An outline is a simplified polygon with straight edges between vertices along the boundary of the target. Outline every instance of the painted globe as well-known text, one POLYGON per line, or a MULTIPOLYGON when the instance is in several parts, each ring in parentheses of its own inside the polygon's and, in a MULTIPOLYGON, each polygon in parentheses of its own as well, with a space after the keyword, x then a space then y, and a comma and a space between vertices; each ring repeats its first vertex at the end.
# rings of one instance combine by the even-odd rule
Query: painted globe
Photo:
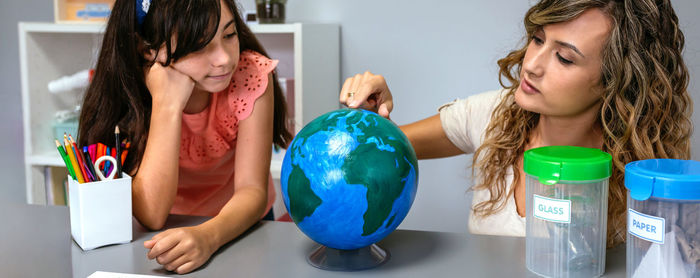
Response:
POLYGON ((301 231, 316 242, 331 248, 348 250, 361 248, 379 241, 395 230, 407 214, 413 202, 417 188, 418 166, 415 152, 407 138, 395 124, 373 112, 356 109, 342 109, 327 113, 315 119, 307 125, 295 136, 284 157, 281 175, 281 189, 285 205, 292 219, 301 231))

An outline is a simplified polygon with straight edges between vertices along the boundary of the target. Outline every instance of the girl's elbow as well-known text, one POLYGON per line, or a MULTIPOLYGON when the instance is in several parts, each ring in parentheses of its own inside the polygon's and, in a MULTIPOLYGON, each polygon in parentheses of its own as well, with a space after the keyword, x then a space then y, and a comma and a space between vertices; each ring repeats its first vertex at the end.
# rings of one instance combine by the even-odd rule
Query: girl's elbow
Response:
POLYGON ((167 200, 167 198, 153 198, 154 193, 150 193, 143 191, 143 180, 139 177, 134 179, 132 186, 132 206, 133 214, 142 226, 151 230, 160 230, 164 226, 172 206, 172 201, 167 200))
POLYGON ((163 228, 167 219, 168 213, 158 213, 151 211, 152 212, 136 213, 134 214, 141 225, 150 230, 159 230, 163 228))

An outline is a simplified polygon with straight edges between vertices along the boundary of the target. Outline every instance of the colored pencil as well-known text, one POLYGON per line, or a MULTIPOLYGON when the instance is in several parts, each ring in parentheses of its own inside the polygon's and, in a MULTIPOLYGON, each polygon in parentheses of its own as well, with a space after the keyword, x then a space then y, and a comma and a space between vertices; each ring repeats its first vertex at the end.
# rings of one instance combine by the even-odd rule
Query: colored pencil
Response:
MULTIPOLYGON (((105 161, 104 172, 105 176, 109 175, 109 174, 111 171, 112 166, 110 162, 109 161, 105 161)), ((105 155, 111 155, 111 151, 110 147, 106 147, 105 155)))
MULTIPOLYGON (((101 157, 104 156, 105 146, 101 143, 98 142, 97 144, 96 153, 96 159, 101 157)), ((101 170, 105 168, 100 165, 105 165, 105 164, 103 161, 98 167, 97 171, 102 171, 104 175, 104 171, 103 170, 101 170)))
MULTIPOLYGON (((77 157, 75 156, 75 152, 72 147, 71 141, 70 140, 72 140, 72 136, 69 140, 69 135, 65 132, 64 133, 64 141, 65 149, 68 155, 72 154, 74 159, 76 160, 76 163, 72 165, 74 173, 75 173, 76 181, 81 182, 79 181, 81 180, 77 179, 79 175, 82 175, 82 171, 80 171, 80 168, 76 168, 76 166, 80 166, 79 165, 77 161, 77 157)), ((84 176, 82 176, 83 180, 84 183, 85 181, 84 176)))
POLYGON ((83 148, 83 152, 86 160, 86 165, 89 171, 92 175, 94 179, 94 181, 100 181, 97 179, 97 175, 95 171, 91 157, 88 150, 88 147, 84 146, 83 148))
POLYGON ((64 139, 64 144, 66 149, 66 153, 67 153, 71 162, 72 166, 75 171, 76 178, 79 183, 84 183, 84 180, 79 170, 76 158, 74 154, 74 152, 71 145, 68 141, 68 139, 64 139))
MULTIPOLYGON (((114 157, 116 161, 116 150, 115 148, 111 148, 110 152, 111 150, 110 156, 114 157)), ((110 167, 110 173, 112 170, 116 170, 116 165, 113 163, 109 163, 111 164, 110 167)), ((115 176, 116 178, 116 173, 115 176)))
POLYGON ((92 161, 95 161, 96 159, 96 154, 97 146, 96 144, 92 144, 88 146, 88 151, 90 154, 92 161))
POLYGON ((85 182, 90 182, 97 181, 96 176, 91 173, 88 167, 88 164, 86 158, 84 154, 72 137, 73 136, 69 134, 68 136, 70 141, 73 146, 76 153, 76 157, 81 167, 82 172, 85 182))
POLYGON ((101 143, 97 143, 97 152, 96 159, 100 157, 105 155, 105 151, 106 147, 105 145, 101 143))
MULTIPOLYGON (((86 182, 92 182, 97 181, 97 180, 93 174, 89 171, 87 163, 87 160, 84 160, 84 164, 83 167, 85 168, 86 176, 87 174, 86 182)), ((85 157, 81 150, 80 152, 79 150, 81 156, 85 157)))
POLYGON ((85 165, 82 153, 80 149, 78 148, 77 144, 73 139, 72 135, 69 134, 68 137, 71 144, 75 153, 76 159, 78 163, 78 165, 84 180, 84 182, 89 182, 91 181, 89 176, 85 168, 85 165))
POLYGON ((116 151, 115 158, 117 163, 116 164, 116 171, 117 169, 116 177, 118 178, 122 178, 121 167, 122 169, 121 162, 121 158, 120 160, 121 154, 121 149, 119 137, 120 137, 120 131, 118 126, 115 126, 115 147, 116 151))
POLYGON ((121 161, 122 165, 123 165, 128 153, 130 147, 130 143, 128 140, 125 145, 124 150, 121 156, 121 161))
POLYGON ((76 177, 68 156, 63 147, 58 140, 55 140, 55 143, 59 152, 61 157, 63 160, 70 175, 75 179, 76 177))

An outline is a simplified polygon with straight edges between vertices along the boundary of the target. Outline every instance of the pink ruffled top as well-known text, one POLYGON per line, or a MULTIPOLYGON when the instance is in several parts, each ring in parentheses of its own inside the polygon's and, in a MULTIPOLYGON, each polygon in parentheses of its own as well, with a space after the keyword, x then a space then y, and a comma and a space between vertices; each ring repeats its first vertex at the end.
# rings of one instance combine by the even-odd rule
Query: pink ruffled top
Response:
MULTIPOLYGON (((179 163, 179 183, 176 197, 170 213, 175 214, 215 216, 230 199, 236 191, 234 180, 235 152, 239 122, 245 119, 251 114, 256 100, 264 93, 268 83, 268 75, 276 66, 278 62, 253 51, 242 51, 229 87, 223 91, 211 95, 210 103, 206 109, 196 114, 183 114, 179 163)), ((268 180, 268 202, 265 214, 270 210, 275 198, 275 193, 271 176, 268 180)))

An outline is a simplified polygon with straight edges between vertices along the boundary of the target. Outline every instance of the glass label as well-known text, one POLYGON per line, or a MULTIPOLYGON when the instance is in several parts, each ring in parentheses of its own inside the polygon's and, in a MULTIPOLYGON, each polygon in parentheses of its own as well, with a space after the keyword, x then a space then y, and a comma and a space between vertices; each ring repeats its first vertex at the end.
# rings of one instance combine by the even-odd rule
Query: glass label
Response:
POLYGON ((565 223, 570 223, 571 219, 571 201, 569 200, 554 199, 540 196, 533 193, 533 215, 537 218, 548 221, 552 222, 565 223))

